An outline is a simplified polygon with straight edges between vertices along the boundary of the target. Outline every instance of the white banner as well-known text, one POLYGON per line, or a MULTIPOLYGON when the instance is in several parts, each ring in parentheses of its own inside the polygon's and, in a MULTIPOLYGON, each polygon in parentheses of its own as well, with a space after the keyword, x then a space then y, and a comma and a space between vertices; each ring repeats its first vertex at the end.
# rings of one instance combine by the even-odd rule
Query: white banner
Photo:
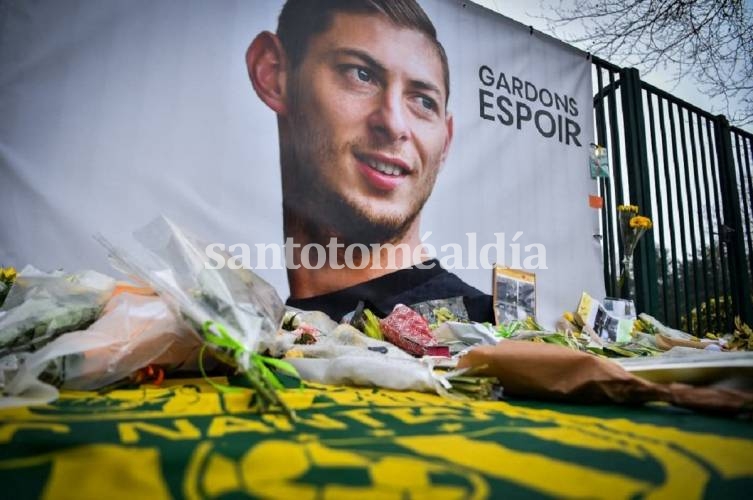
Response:
MULTIPOLYGON (((227 244, 283 244, 280 163, 276 115, 253 93, 244 58, 250 42, 262 29, 274 32, 282 2, 274 1, 121 1, 73 1, 3 2, 0 8, 0 264, 22 266, 28 263, 43 269, 94 269, 110 272, 104 250, 90 237, 97 232, 116 237, 135 229, 162 213, 206 239, 227 244)), ((491 270, 481 266, 498 261, 512 267, 535 267, 539 318, 549 324, 564 311, 574 309, 582 291, 600 298, 604 293, 597 211, 589 207, 588 195, 597 192, 588 172, 589 144, 593 141, 591 67, 584 53, 467 1, 421 0, 449 59, 450 93, 448 109, 455 123, 448 155, 421 216, 420 233, 446 266, 473 286, 491 294, 491 270)), ((286 297, 289 291, 285 272, 281 268, 256 270, 286 297)))

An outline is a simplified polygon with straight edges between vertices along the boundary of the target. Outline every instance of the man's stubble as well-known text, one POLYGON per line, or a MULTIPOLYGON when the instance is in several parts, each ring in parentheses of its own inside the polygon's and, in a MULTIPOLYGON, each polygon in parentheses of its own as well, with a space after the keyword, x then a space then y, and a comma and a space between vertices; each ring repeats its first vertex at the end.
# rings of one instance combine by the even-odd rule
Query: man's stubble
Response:
MULTIPOLYGON (((304 233, 310 242, 325 245, 333 236, 346 246, 358 243, 366 245, 396 243, 402 239, 418 216, 432 191, 438 168, 427 181, 428 186, 422 186, 424 192, 418 193, 404 213, 384 215, 372 213, 345 194, 338 193, 319 172, 336 165, 337 159, 350 158, 353 151, 390 151, 392 145, 383 143, 372 133, 368 137, 345 143, 338 148, 321 130, 311 112, 306 112, 301 102, 299 91, 294 80, 289 87, 291 99, 285 133, 288 137, 281 145, 282 182, 285 235, 304 233)), ((432 168, 425 165, 421 168, 432 168)))

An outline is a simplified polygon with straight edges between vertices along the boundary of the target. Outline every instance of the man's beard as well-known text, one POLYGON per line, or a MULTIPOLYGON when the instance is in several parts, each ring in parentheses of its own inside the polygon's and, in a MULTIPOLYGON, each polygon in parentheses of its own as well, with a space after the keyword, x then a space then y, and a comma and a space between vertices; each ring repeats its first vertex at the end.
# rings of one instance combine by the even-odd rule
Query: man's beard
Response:
MULTIPOLYGON (((352 143, 343 144, 342 151, 336 151, 327 144, 327 138, 317 132, 316 125, 307 122, 307 116, 298 112, 289 124, 288 134, 296 134, 296 138, 282 145, 281 153, 283 193, 283 205, 286 235, 294 228, 306 234, 311 241, 325 245, 333 236, 346 246, 358 243, 366 245, 392 243, 399 241, 407 232, 420 213, 431 191, 431 187, 420 197, 412 201, 405 213, 399 214, 380 215, 368 212, 368 207, 360 206, 356 200, 351 200, 339 193, 323 179, 320 173, 322 168, 327 168, 327 164, 349 156, 356 146, 352 143)), ((369 149, 378 149, 378 145, 369 145, 369 149)))
MULTIPOLYGON (((359 243, 366 245, 391 243, 399 241, 406 233, 420 212, 421 206, 404 217, 397 216, 378 218, 320 184, 308 183, 304 193, 296 193, 297 189, 284 189, 283 203, 286 231, 295 227, 303 231, 313 242, 326 245, 330 238, 334 237, 346 246, 359 243)), ((300 184, 296 187, 303 187, 306 185, 300 184)))
POLYGON ((366 245, 397 242, 405 235, 418 216, 428 196, 415 201, 405 214, 394 214, 382 216, 369 212, 367 207, 360 206, 357 201, 348 199, 337 192, 321 179, 316 170, 307 162, 295 161, 293 166, 289 164, 284 168, 283 179, 283 207, 287 234, 294 227, 304 232, 313 242, 325 245, 333 236, 346 246, 358 243, 366 245))

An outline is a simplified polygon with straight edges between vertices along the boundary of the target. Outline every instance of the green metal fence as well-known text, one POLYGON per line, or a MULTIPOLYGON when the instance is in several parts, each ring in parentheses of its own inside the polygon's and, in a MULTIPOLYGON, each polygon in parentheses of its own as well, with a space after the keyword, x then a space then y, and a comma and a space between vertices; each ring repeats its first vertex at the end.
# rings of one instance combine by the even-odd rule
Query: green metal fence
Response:
POLYGON ((600 193, 604 200, 601 222, 603 239, 605 285, 609 296, 620 296, 626 291, 616 289, 624 255, 617 220, 617 205, 629 203, 640 206, 640 212, 652 219, 655 227, 644 235, 635 253, 635 298, 637 307, 671 325, 701 336, 708 332, 723 332, 732 330, 734 317, 739 316, 749 324, 753 324, 753 303, 751 297, 753 266, 753 134, 731 126, 724 116, 712 114, 642 81, 637 69, 620 67, 593 57, 595 135, 597 143, 608 148, 611 177, 600 180, 600 193))

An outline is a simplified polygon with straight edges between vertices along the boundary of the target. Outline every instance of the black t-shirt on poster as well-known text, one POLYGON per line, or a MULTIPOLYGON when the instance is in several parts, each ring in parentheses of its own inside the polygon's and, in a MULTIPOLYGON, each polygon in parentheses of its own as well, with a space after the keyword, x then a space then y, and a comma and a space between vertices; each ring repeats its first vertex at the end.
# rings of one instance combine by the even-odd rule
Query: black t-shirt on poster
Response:
POLYGON ((434 259, 423 263, 421 267, 414 266, 396 271, 360 284, 330 293, 308 298, 298 299, 288 298, 286 305, 304 310, 317 310, 328 314, 333 320, 337 321, 357 307, 359 301, 363 301, 380 316, 386 316, 391 312, 395 305, 400 303, 410 305, 430 300, 451 298, 462 296, 470 319, 477 322, 494 322, 492 303, 492 297, 467 284, 454 274, 442 268, 438 260, 434 259))

